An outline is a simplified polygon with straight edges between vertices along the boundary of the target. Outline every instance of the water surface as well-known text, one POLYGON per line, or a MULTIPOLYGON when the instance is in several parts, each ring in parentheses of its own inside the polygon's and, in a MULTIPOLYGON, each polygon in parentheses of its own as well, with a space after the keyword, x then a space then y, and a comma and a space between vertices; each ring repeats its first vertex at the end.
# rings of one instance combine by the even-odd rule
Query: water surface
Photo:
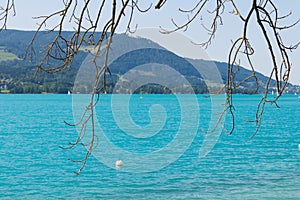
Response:
MULTIPOLYGON (((84 155, 84 148, 80 146, 70 151, 63 150, 58 147, 75 140, 77 133, 75 129, 64 124, 64 120, 72 122, 72 95, 0 95, 0 199, 22 198, 29 199, 62 198, 67 199, 201 199, 300 199, 300 152, 297 147, 300 142, 300 99, 293 95, 284 97, 279 101, 280 109, 273 107, 267 106, 260 131, 253 139, 248 139, 255 130, 254 125, 246 120, 253 120, 259 96, 236 95, 234 99, 237 123, 235 131, 232 136, 224 133, 220 136, 219 140, 207 157, 199 160, 198 155, 204 136, 203 130, 207 129, 211 114, 207 99, 199 95, 200 114, 199 129, 193 142, 185 152, 178 160, 158 171, 143 173, 131 173, 109 167, 100 162, 94 157, 90 157, 84 170, 80 176, 76 176, 73 172, 79 169, 79 165, 67 159, 81 159, 84 155)), ((165 108, 166 120, 161 132, 148 139, 134 138, 119 129, 110 110, 109 97, 103 98, 97 108, 97 115, 104 131, 108 134, 111 141, 120 147, 129 151, 147 154, 163 147, 173 140, 180 125, 180 108, 174 95, 143 95, 143 99, 138 96, 133 96, 130 101, 130 107, 133 121, 140 126, 145 126, 151 122, 148 111, 152 104, 159 104, 165 108)))

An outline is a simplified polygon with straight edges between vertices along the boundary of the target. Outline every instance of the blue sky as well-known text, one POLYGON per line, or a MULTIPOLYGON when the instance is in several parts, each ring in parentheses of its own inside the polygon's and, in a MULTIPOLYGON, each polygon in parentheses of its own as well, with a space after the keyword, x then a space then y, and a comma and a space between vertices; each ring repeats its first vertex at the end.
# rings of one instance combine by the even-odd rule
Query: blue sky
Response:
MULTIPOLYGON (((34 30, 37 26, 38 21, 33 19, 34 16, 45 15, 62 8, 63 5, 61 0, 15 0, 17 15, 9 18, 8 28, 24 30, 34 30)), ((133 25, 137 24, 139 28, 153 27, 157 28, 161 26, 165 28, 173 28, 171 21, 172 17, 177 23, 184 22, 188 15, 178 12, 178 8, 190 9, 197 1, 173 1, 169 0, 161 10, 150 9, 148 13, 136 13, 132 23, 133 25)), ((231 45, 231 42, 241 35, 242 28, 240 20, 235 16, 229 13, 233 9, 228 7, 225 11, 223 17, 223 25, 219 27, 216 37, 211 45, 206 50, 210 58, 214 60, 226 62, 228 57, 228 53, 231 45)), ((268 76, 271 71, 270 61, 265 52, 266 48, 265 42, 261 38, 261 33, 254 25, 254 20, 250 27, 249 34, 250 38, 253 42, 253 46, 257 49, 254 57, 253 58, 256 70, 268 76)), ((288 22, 291 23, 300 18, 300 13, 298 10, 300 7, 300 0, 274 0, 279 9, 279 13, 283 15, 291 11, 294 13, 288 22)), ((182 33, 198 44, 199 43, 203 42, 208 36, 207 32, 201 27, 199 17, 188 30, 182 33)), ((293 65, 291 78, 291 82, 295 84, 300 84, 300 48, 290 54, 293 65)), ((286 40, 288 45, 300 41, 300 23, 298 26, 284 33, 284 40, 286 40)), ((238 4, 242 12, 246 12, 249 8, 250 1, 240 1, 238 4)), ((205 11, 202 16, 206 24, 209 25, 210 16, 205 11)), ((140 5, 145 8, 149 5, 149 1, 144 1, 140 0, 140 5)), ((124 32, 126 29, 125 22, 124 25, 119 27, 118 32, 124 32)), ((73 25, 65 25, 66 30, 71 30, 73 25)), ((152 0, 153 4, 157 1, 152 0)))

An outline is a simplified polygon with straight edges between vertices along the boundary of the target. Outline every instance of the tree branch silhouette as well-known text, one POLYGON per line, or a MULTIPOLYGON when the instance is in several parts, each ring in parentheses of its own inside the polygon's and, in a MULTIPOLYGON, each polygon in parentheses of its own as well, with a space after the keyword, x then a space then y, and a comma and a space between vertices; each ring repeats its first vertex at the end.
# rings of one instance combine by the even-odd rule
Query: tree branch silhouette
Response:
MULTIPOLYGON (((47 29, 48 33, 55 33, 54 39, 47 45, 42 58, 36 66, 35 76, 38 72, 54 73, 72 68, 73 61, 77 54, 83 46, 90 46, 96 49, 93 61, 96 72, 95 76, 91 77, 94 81, 90 102, 83 111, 82 117, 77 123, 73 124, 65 123, 71 126, 79 127, 80 131, 75 142, 70 143, 70 146, 65 148, 69 149, 79 144, 87 145, 87 152, 81 161, 81 165, 76 174, 80 174, 86 164, 88 158, 97 146, 98 140, 95 132, 94 111, 99 99, 100 92, 106 89, 106 74, 109 70, 107 64, 111 44, 113 40, 113 36, 121 23, 127 23, 127 32, 135 31, 130 28, 135 12, 147 13, 153 6, 149 2, 149 7, 144 10, 140 8, 139 0, 105 0, 101 1, 91 0, 84 0, 84 2, 76 0, 62 0, 64 7, 61 9, 48 15, 35 17, 35 19, 40 21, 33 37, 26 51, 26 58, 33 60, 36 54, 34 45, 41 30, 47 29), (71 38, 68 38, 63 35, 65 24, 74 24, 74 29, 71 38), (104 64, 100 66, 95 62, 104 48, 104 64), (88 144, 83 144, 83 138, 90 137, 88 144), (91 133, 87 135, 86 131, 88 125, 91 125, 91 133), (60 66, 53 65, 52 60, 60 61, 60 66), (91 7, 97 7, 96 13, 90 11, 91 7), (103 10, 111 10, 109 17, 103 10), (54 22, 54 25, 48 26, 49 22, 54 22), (101 32, 99 37, 95 34, 101 32), (104 77, 103 81, 101 78, 102 74, 104 77), (78 5, 83 2, 83 6, 78 5)), ((290 46, 285 44, 281 35, 282 31, 288 30, 297 25, 299 20, 289 25, 281 26, 278 24, 291 16, 291 12, 281 17, 274 0, 252 0, 252 4, 249 10, 244 14, 241 12, 237 1, 231 0, 217 0, 213 1, 203 0, 198 0, 192 8, 186 10, 180 8, 177 12, 190 15, 186 22, 182 24, 176 23, 174 19, 171 19, 171 23, 175 26, 172 30, 161 27, 161 33, 168 34, 182 30, 187 30, 191 24, 196 24, 199 17, 201 22, 198 26, 209 34, 208 39, 199 44, 206 48, 212 43, 218 31, 218 26, 223 24, 223 15, 226 8, 232 9, 231 14, 241 20, 242 24, 240 37, 234 39, 228 54, 227 76, 226 87, 219 93, 226 93, 227 99, 221 118, 230 113, 231 119, 231 129, 227 131, 232 134, 234 130, 235 124, 233 96, 234 91, 244 83, 250 79, 255 79, 257 93, 259 82, 255 70, 255 65, 252 58, 255 54, 255 50, 252 45, 252 40, 248 35, 250 28, 250 21, 255 20, 257 28, 260 30, 260 37, 265 41, 268 55, 271 60, 270 69, 272 69, 268 81, 265 86, 265 92, 258 105, 254 122, 255 122, 257 127, 253 135, 257 133, 261 124, 266 103, 277 105, 277 101, 283 93, 288 84, 292 66, 289 55, 289 52, 297 48, 300 43, 290 46), (252 72, 250 76, 239 82, 235 80, 236 75, 239 71, 241 66, 240 61, 241 56, 247 61, 247 66, 251 68, 252 72), (272 81, 272 77, 275 79, 277 94, 275 98, 268 96, 272 81), (209 3, 213 4, 214 9, 208 12, 212 18, 206 20, 200 15, 209 9, 209 3), (211 21, 209 27, 203 23, 208 21, 211 21)), ((8 19, 10 14, 15 15, 15 4, 14 0, 7 0, 5 6, 0 7, 0 20, 2 23, 1 30, 7 28, 8 19)), ((154 8, 158 10, 167 5, 167 0, 157 0, 154 8)))

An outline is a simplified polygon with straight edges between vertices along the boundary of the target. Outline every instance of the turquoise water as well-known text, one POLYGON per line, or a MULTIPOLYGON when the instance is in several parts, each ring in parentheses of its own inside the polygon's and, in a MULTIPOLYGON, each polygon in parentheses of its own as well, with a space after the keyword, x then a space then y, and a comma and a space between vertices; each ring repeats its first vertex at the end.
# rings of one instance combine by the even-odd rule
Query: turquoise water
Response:
MULTIPOLYGON (((75 129, 65 125, 63 121, 72 121, 72 95, 0 95, 0 199, 43 199, 47 198, 78 199, 248 199, 300 199, 300 151, 297 146, 300 142, 300 100, 296 95, 285 96, 279 101, 280 109, 273 107, 267 106, 260 131, 253 139, 249 139, 255 128, 252 123, 246 121, 254 119, 255 110, 260 96, 236 95, 234 99, 237 126, 233 135, 222 134, 213 149, 205 158, 199 159, 198 154, 204 138, 203 130, 207 129, 211 114, 208 99, 198 95, 200 111, 199 129, 192 143, 180 158, 159 170, 141 173, 127 172, 109 167, 98 160, 96 156, 90 157, 86 166, 81 175, 77 176, 72 172, 78 171, 79 165, 68 159, 81 159, 85 150, 80 146, 73 150, 63 150, 58 147, 75 140, 77 134, 75 129)), ((141 96, 133 96, 130 100, 129 110, 133 121, 142 128, 151 122, 148 111, 152 104, 160 104, 165 110, 166 120, 159 133, 149 138, 137 138, 129 136, 119 129, 111 114, 109 97, 103 97, 97 109, 98 120, 111 141, 123 149, 137 153, 146 154, 164 147, 174 139, 180 126, 180 108, 174 95, 145 95, 141 96)))

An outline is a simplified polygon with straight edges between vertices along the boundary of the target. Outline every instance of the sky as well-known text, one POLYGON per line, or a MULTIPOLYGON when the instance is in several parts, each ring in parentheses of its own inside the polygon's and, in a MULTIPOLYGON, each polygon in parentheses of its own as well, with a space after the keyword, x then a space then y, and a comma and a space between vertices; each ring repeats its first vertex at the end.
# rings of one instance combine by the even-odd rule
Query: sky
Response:
MULTIPOLYGON (((193 7, 197 1, 196 0, 182 1, 173 1, 169 0, 161 10, 155 10, 154 6, 146 13, 135 13, 132 23, 132 27, 138 26, 138 28, 157 28, 162 27, 167 29, 174 28, 171 19, 173 19, 179 24, 184 22, 187 18, 187 14, 178 11, 179 8, 185 9, 189 9, 193 7)), ((30 30, 35 30, 39 21, 32 18, 37 16, 49 14, 62 8, 63 7, 62 0, 15 0, 16 8, 16 16, 10 16, 7 29, 30 30)), ((234 15, 230 13, 232 7, 227 7, 224 12, 222 21, 223 25, 219 26, 216 36, 210 46, 205 50, 211 59, 216 61, 227 62, 229 50, 234 40, 240 36, 242 32, 241 21, 234 15)), ((260 30, 258 30, 254 20, 251 20, 249 31, 249 37, 253 42, 253 46, 256 51, 253 59, 256 70, 268 76, 271 71, 270 60, 266 52, 267 48, 265 42, 261 39, 262 35, 260 30)), ((201 43, 208 38, 208 34, 201 25, 200 16, 208 27, 211 17, 206 10, 213 10, 210 5, 193 23, 186 31, 181 33, 190 38, 194 43, 201 43)), ((284 15, 292 11, 292 15, 287 21, 287 25, 300 19, 300 13, 298 10, 300 7, 300 0, 274 0, 280 14, 284 15)), ((300 85, 300 46, 299 49, 293 51, 290 55, 291 61, 293 65, 290 80, 291 83, 300 85)), ((283 33, 283 38, 288 46, 300 41, 300 24, 295 27, 283 33)), ((237 1, 241 12, 245 13, 249 8, 251 1, 237 1)), ((147 8, 151 1, 154 5, 158 1, 153 0, 147 1, 140 0, 139 4, 141 8, 147 8)), ((122 22, 117 31, 121 33, 126 31, 127 22, 122 22)), ((73 24, 65 24, 65 30, 72 30, 73 24)), ((109 8, 105 8, 105 13, 109 16, 109 8)), ((52 25, 48 24, 49 28, 52 25)))

